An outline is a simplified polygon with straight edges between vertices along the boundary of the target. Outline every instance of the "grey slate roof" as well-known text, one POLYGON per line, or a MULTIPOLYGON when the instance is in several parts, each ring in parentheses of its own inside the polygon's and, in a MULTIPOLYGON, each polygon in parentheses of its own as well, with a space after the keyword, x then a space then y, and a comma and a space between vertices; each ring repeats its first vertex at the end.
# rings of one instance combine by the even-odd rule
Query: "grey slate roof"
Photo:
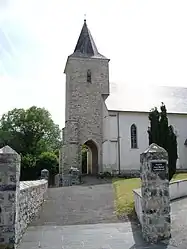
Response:
POLYGON ((80 35, 78 39, 78 41, 73 54, 69 56, 74 57, 84 57, 95 58, 99 58, 108 59, 102 55, 98 52, 97 48, 91 34, 87 26, 86 21, 85 19, 84 22, 80 35))
POLYGON ((176 113, 187 114, 187 88, 181 87, 159 86, 136 86, 124 84, 125 85, 119 84, 110 84, 110 96, 107 98, 106 103, 108 110, 123 111, 145 112, 149 112, 151 108, 156 107, 160 108, 161 102, 163 102, 166 106, 168 113, 176 113))

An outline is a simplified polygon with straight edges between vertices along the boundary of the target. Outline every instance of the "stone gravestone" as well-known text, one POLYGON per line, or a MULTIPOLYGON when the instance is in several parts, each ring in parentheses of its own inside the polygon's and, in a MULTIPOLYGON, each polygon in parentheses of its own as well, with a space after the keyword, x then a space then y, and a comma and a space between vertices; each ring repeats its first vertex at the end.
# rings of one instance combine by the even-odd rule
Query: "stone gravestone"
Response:
POLYGON ((77 185, 81 183, 81 175, 79 170, 77 169, 79 168, 71 167, 69 171, 69 174, 62 174, 60 178, 60 186, 72 186, 72 184, 73 184, 77 185))
POLYGON ((140 155, 141 166, 140 171, 141 180, 142 202, 142 230, 143 238, 148 242, 155 243, 161 240, 170 238, 170 208, 169 185, 168 160, 168 155, 165 149, 155 144, 151 144, 145 152, 140 155))
POLYGON ((48 180, 49 178, 49 171, 47 169, 43 169, 42 171, 41 169, 41 179, 43 179, 48 180))
POLYGON ((41 169, 41 175, 40 179, 42 180, 43 179, 47 181, 48 181, 48 187, 49 185, 49 171, 47 169, 43 169, 42 171, 41 169))
POLYGON ((12 149, 8 146, 4 146, 0 151, 0 248, 15 249, 15 241, 17 244, 17 234, 19 227, 18 221, 18 217, 19 209, 18 211, 19 205, 18 200, 19 194, 20 162, 21 160, 19 155, 12 149))
POLYGON ((71 174, 66 174, 68 175, 62 175, 60 179, 60 186, 64 186, 62 187, 67 186, 72 186, 72 178, 71 174))
POLYGON ((75 184, 76 185, 81 183, 81 175, 79 170, 77 169, 79 168, 71 167, 70 170, 70 172, 72 180, 72 184, 75 184))

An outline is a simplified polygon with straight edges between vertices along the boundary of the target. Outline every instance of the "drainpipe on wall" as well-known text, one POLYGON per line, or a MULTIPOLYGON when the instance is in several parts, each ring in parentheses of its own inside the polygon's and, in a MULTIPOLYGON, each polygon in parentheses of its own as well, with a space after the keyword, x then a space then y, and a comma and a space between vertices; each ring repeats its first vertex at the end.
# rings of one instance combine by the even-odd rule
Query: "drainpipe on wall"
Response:
POLYGON ((120 134, 119 119, 119 111, 117 114, 117 128, 118 132, 117 130, 118 134, 118 139, 117 137, 118 145, 118 164, 119 176, 121 173, 121 169, 120 154, 120 134))

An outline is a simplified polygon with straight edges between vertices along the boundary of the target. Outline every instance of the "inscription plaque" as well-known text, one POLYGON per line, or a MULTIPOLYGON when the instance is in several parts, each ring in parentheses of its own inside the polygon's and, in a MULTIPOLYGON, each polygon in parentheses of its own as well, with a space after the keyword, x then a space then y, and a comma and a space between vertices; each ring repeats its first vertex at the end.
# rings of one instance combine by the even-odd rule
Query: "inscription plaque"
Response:
POLYGON ((157 162, 151 162, 151 168, 153 172, 162 172, 166 171, 166 162, 159 161, 157 162))

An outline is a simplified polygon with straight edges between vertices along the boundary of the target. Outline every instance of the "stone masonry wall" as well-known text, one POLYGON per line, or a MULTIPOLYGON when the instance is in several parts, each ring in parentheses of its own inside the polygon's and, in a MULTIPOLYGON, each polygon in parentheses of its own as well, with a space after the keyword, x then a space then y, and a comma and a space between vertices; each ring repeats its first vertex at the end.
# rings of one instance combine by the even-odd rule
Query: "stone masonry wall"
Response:
POLYGON ((19 155, 13 150, 8 146, 6 146, 0 149, 0 248, 13 249, 15 248, 16 227, 17 221, 16 215, 16 211, 18 207, 19 192, 20 186, 19 182, 20 174, 20 163, 21 159, 19 155))
POLYGON ((42 203, 43 203, 48 186, 48 181, 46 180, 20 182, 20 169, 21 157, 13 149, 8 146, 6 146, 0 149, 0 248, 5 249, 15 249, 17 244, 22 236, 27 226, 32 220, 39 210, 42 203))
MULTIPOLYGON (((138 170, 122 169, 120 171, 120 175, 121 177, 128 178, 134 178, 138 177, 139 179, 140 175, 140 170, 136 169, 138 170)), ((119 169, 117 168, 116 170, 116 165, 103 165, 103 172, 110 172, 112 174, 120 176, 118 174, 119 174, 119 169)))
POLYGON ((61 167, 65 173, 72 166, 76 166, 81 169, 81 145, 90 140, 97 144, 98 154, 98 165, 99 171, 101 171, 102 163, 102 153, 103 131, 103 103, 104 99, 102 95, 109 95, 109 84, 108 61, 103 59, 73 58, 69 57, 67 62, 65 71, 66 75, 66 123, 64 141, 64 147, 62 155, 63 164, 61 167), (87 81, 87 71, 91 70, 91 83, 87 81), (67 154, 69 150, 71 153, 67 154))
POLYGON ((18 218, 17 230, 16 239, 16 243, 20 240, 28 225, 39 211, 44 200, 45 199, 48 186, 48 182, 45 180, 38 180, 36 181, 24 181, 20 182, 20 188, 19 203, 19 207, 16 214, 18 218))
POLYGON ((170 236, 170 228, 171 224, 170 215, 170 207, 169 186, 168 163, 168 155, 166 151, 161 147, 153 143, 140 156, 141 165, 140 169, 141 175, 141 188, 142 198, 141 202, 142 206, 142 230, 143 238, 148 242, 154 243, 160 240, 164 239, 168 239, 170 236))

